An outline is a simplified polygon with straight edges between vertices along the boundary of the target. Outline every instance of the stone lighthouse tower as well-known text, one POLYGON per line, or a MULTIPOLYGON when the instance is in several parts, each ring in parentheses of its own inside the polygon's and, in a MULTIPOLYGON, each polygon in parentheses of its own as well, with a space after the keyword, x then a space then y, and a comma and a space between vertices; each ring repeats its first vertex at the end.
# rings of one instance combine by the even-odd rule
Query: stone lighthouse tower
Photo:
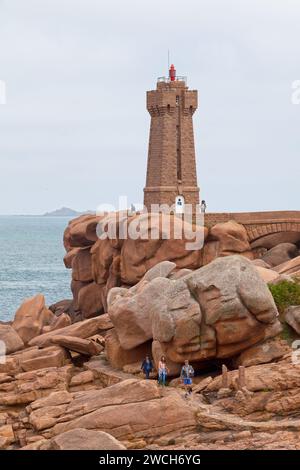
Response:
POLYGON ((197 182, 193 125, 193 115, 197 107, 197 90, 188 90, 185 77, 176 76, 174 65, 170 66, 169 77, 158 78, 156 90, 147 91, 147 109, 151 116, 150 134, 148 156, 146 186, 144 190, 144 204, 150 212, 152 204, 166 204, 174 207, 176 212, 184 212, 184 204, 193 204, 193 212, 199 202, 199 190, 197 182))

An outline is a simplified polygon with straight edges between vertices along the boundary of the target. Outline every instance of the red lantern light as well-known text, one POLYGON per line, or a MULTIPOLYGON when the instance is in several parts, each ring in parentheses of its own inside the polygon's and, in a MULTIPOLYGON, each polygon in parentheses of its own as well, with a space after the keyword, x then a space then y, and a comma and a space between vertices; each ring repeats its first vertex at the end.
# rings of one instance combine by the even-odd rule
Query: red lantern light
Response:
POLYGON ((171 64, 171 66, 169 70, 169 75, 170 81, 175 81, 176 77, 176 70, 173 64, 171 64))

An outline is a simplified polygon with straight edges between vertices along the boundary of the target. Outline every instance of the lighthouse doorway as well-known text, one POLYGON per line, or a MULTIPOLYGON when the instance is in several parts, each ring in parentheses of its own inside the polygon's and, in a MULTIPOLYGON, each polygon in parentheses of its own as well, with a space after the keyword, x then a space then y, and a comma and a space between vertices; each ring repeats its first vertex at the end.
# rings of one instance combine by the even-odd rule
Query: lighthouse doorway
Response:
POLYGON ((178 214, 180 214, 184 213, 184 209, 185 203, 184 197, 181 195, 177 195, 175 201, 175 212, 178 214))

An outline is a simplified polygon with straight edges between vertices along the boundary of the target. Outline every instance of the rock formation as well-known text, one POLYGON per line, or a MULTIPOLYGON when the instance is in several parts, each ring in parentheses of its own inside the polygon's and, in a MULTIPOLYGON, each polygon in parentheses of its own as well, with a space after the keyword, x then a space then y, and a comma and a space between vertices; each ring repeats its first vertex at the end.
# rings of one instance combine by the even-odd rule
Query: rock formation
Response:
MULTIPOLYGON (((93 317, 107 311, 107 295, 112 287, 123 287, 128 288, 138 283, 143 277, 147 271, 162 261, 170 261, 176 264, 175 276, 180 269, 187 269, 194 270, 209 263, 217 258, 237 254, 241 255, 251 260, 259 255, 256 249, 251 249, 246 229, 235 221, 230 221, 214 225, 210 229, 192 226, 185 222, 185 236, 180 240, 173 237, 180 229, 179 219, 173 215, 156 215, 138 214, 131 215, 125 212, 107 214, 103 216, 83 215, 71 221, 65 231, 64 238, 64 244, 66 249, 65 266, 72 269, 72 280, 73 304, 68 309, 72 318, 80 319, 93 317), (187 239, 195 233, 204 241, 204 247, 191 250, 187 249, 187 243, 194 239, 187 239), (98 238, 104 231, 112 234, 111 239, 106 237, 98 238), (168 227, 170 227, 171 238, 165 238, 168 227), (133 237, 129 230, 134 231, 133 237), (109 228, 113 227, 111 232, 109 228)), ((298 248, 294 244, 284 243, 270 250, 265 249, 259 256, 266 256, 273 261, 269 264, 260 259, 260 267, 273 267, 277 261, 281 262, 289 260, 298 254, 298 248)), ((260 274, 266 283, 279 277, 273 272, 266 273, 261 270, 260 274)))
MULTIPOLYGON (((199 363, 213 359, 231 358, 252 345, 277 335, 281 330, 277 309, 271 294, 250 261, 240 256, 230 256, 225 258, 219 258, 208 265, 176 280, 169 279, 171 263, 165 261, 155 266, 155 274, 150 271, 136 286, 127 290, 116 288, 111 290, 108 313, 114 327, 116 338, 123 350, 129 351, 146 344, 151 340, 155 341, 154 356, 157 362, 159 355, 163 354, 173 363, 180 365, 187 359, 194 363, 199 363)), ((173 270, 177 267, 174 262, 173 270)))
MULTIPOLYGON (((204 241, 204 246, 193 251, 186 249, 194 226, 188 225, 184 240, 166 239, 164 221, 160 214, 150 220, 148 215, 119 213, 115 239, 99 238, 115 215, 96 216, 88 214, 71 221, 64 234, 65 266, 72 269, 72 285, 73 299, 60 301, 47 308, 42 294, 25 300, 17 311, 14 320, 6 324, 0 322, 0 338, 7 349, 0 352, 0 449, 49 450, 90 449, 279 449, 299 449, 300 366, 297 352, 281 334, 281 322, 286 321, 296 339, 300 334, 299 305, 290 306, 279 319, 277 309, 267 284, 275 284, 284 279, 296 283, 300 272, 300 257, 297 245, 274 235, 271 244, 250 244, 245 227, 233 221, 223 222, 209 228, 199 228, 197 233, 204 241), (166 355, 171 387, 162 388, 156 383, 157 371, 153 370, 150 380, 144 380, 140 367, 145 354, 152 355, 156 368, 161 355, 166 355), (178 376, 184 359, 189 359, 196 371, 191 397, 185 398, 178 376), (130 221, 142 237, 125 239, 122 235, 130 221), (147 238, 150 230, 157 233, 156 239, 147 238)), ((178 230, 178 219, 171 214, 166 220, 173 230, 178 230)))

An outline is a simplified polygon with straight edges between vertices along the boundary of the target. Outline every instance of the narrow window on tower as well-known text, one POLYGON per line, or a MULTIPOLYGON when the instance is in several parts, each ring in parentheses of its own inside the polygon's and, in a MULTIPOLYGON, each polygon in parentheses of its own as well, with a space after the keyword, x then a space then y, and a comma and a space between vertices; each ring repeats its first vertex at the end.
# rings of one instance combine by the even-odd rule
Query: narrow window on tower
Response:
POLYGON ((177 94, 176 99, 176 106, 180 105, 179 104, 179 97, 177 94))
POLYGON ((180 132, 179 125, 176 125, 176 141, 177 159, 177 180, 181 180, 181 162, 180 143, 180 132))

